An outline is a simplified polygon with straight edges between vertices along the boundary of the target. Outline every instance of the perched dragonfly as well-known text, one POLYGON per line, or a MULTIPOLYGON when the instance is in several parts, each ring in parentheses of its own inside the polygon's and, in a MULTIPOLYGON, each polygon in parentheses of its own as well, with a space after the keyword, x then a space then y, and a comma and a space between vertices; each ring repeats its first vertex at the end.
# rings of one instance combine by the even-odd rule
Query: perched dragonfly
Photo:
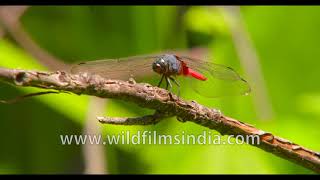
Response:
POLYGON ((179 56, 172 54, 162 54, 164 55, 136 56, 127 58, 99 60, 93 61, 83 62, 73 66, 70 71, 73 73, 83 73, 96 74, 109 79, 116 79, 127 80, 131 77, 136 80, 157 73, 161 75, 161 79, 158 84, 159 88, 164 80, 166 81, 166 89, 172 90, 172 81, 178 88, 178 95, 180 92, 180 84, 177 79, 179 77, 190 77, 191 87, 198 93, 206 97, 216 97, 232 95, 246 95, 250 93, 251 89, 247 81, 240 77, 232 68, 218 64, 198 59, 196 59, 184 56, 179 56), (222 90, 216 90, 220 88, 222 90))

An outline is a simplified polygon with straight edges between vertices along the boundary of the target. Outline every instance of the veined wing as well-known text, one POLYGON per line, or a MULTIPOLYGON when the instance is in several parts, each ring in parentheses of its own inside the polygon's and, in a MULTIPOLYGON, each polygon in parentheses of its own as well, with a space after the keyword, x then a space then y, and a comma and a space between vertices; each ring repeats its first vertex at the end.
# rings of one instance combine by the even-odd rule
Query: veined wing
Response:
POLYGON ((199 72, 208 78, 206 81, 192 80, 192 88, 198 93, 204 96, 209 97, 215 97, 235 95, 248 95, 251 91, 250 85, 235 71, 232 68, 222 65, 205 61, 204 60, 196 59, 184 56, 180 56, 182 61, 186 62, 187 66, 196 71, 199 72))
POLYGON ((148 76, 155 75, 152 69, 152 62, 159 56, 134 56, 132 57, 116 59, 109 59, 90 61, 80 63, 75 65, 71 67, 71 73, 75 74, 82 73, 86 73, 99 75, 107 79, 114 79, 127 80, 131 77, 137 80, 144 77, 148 76))

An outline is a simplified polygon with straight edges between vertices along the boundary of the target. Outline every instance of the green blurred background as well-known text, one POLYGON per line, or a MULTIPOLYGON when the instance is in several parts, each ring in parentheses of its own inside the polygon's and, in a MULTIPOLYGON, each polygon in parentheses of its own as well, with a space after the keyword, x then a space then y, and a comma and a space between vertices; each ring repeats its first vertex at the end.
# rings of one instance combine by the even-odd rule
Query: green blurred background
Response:
MULTIPOLYGON (((67 64, 79 61, 123 57, 171 50, 184 51, 200 58, 209 57, 215 62, 233 67, 252 85, 254 91, 248 96, 211 99, 194 95, 191 89, 185 87, 181 90, 184 97, 189 100, 193 99, 207 106, 218 108, 225 114, 316 151, 320 151, 319 135, 320 99, 319 69, 320 63, 319 35, 320 23, 320 7, 301 7, 245 6, 235 9, 223 7, 161 6, 110 6, 106 7, 84 6, 37 6, 27 8, 19 19, 20 27, 41 48, 67 64), (257 54, 255 59, 241 59, 241 51, 257 54), (238 46, 234 43, 239 39, 249 43, 248 47, 238 46), (200 48, 205 49, 206 53, 194 53, 200 48), (232 26, 236 31, 244 29, 233 35, 232 26)), ((88 166, 83 146, 78 145, 62 146, 59 134, 84 134, 90 97, 64 94, 34 97, 15 104, 0 104, 0 173, 86 173, 88 166)), ((249 145, 108 145, 101 147, 104 153, 96 153, 97 158, 103 158, 103 171, 93 173, 109 173, 113 174, 132 173, 299 173, 313 174, 311 171, 249 145)), ((22 45, 15 37, 16 31, 10 29, 2 22, 0 28, 0 66, 4 67, 43 70, 48 70, 29 49, 22 45)), ((93 124, 100 129, 103 135, 116 134, 127 129, 133 133, 139 130, 157 131, 162 134, 178 134, 184 131, 190 133, 199 134, 208 129, 192 123, 180 123, 173 117, 153 126, 125 126, 103 125, 93 119, 93 124)), ((115 100, 107 100, 104 113, 95 116, 107 115, 111 116, 132 117, 152 113, 131 103, 115 100)), ((17 88, 1 82, 0 87, 1 99, 7 99, 30 92, 38 92, 37 88, 17 88)), ((2 17, 2 21, 13 16, 7 12, 2 17)))

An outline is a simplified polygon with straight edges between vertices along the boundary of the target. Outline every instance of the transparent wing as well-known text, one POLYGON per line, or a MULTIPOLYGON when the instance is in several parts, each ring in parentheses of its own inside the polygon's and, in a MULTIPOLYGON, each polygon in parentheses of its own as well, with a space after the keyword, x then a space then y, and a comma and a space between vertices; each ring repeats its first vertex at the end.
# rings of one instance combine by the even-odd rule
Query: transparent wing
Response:
POLYGON ((202 74, 208 78, 206 81, 202 81, 192 78, 191 79, 191 86, 195 91, 203 96, 208 97, 219 97, 224 96, 243 95, 248 95, 251 91, 250 85, 247 82, 247 81, 240 77, 240 75, 235 71, 232 68, 218 64, 205 61, 199 59, 195 59, 183 56, 182 55, 181 60, 183 61, 192 69, 202 74))
POLYGON ((151 76, 156 74, 152 69, 152 62, 159 56, 134 56, 134 57, 115 59, 109 59, 90 61, 80 63, 72 66, 70 71, 74 74, 83 73, 96 74, 108 79, 114 79, 127 80, 131 77, 138 80, 147 76, 151 76))

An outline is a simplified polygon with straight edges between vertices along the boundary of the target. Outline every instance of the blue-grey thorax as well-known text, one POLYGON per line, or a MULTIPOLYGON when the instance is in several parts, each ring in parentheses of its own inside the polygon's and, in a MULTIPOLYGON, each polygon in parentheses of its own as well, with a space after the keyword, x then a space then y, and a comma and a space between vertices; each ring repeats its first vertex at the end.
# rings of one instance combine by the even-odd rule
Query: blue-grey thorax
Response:
POLYGON ((180 74, 181 70, 181 63, 174 55, 168 54, 166 54, 159 57, 159 58, 154 61, 153 66, 153 70, 158 73, 160 74, 164 74, 168 76, 172 75, 176 75, 180 74))

